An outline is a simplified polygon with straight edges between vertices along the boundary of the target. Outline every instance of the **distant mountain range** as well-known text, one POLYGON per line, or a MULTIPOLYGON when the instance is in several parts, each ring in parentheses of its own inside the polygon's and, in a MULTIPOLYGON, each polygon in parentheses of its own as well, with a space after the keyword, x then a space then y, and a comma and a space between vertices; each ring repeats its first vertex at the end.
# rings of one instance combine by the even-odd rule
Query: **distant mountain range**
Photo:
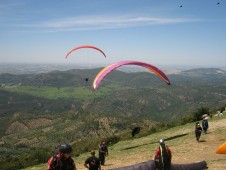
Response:
MULTIPOLYGON (((35 74, 46 73, 57 70, 62 71, 64 71, 74 69, 83 69, 81 70, 87 69, 91 69, 104 67, 107 65, 105 64, 99 65, 95 64, 91 65, 92 64, 87 65, 86 63, 77 65, 79 64, 63 63, 65 64, 57 63, 53 64, 33 63, 0 63, 0 74, 4 73, 17 74, 35 74)), ((201 66, 181 65, 169 65, 171 66, 163 65, 157 66, 162 69, 166 74, 174 74, 179 73, 182 71, 200 68, 204 68, 201 66)), ((148 71, 142 67, 132 66, 125 66, 117 69, 124 72, 139 72, 148 71)), ((222 67, 219 69, 226 70, 226 65, 225 67, 222 67)), ((212 67, 210 68, 214 68, 216 67, 212 67)))

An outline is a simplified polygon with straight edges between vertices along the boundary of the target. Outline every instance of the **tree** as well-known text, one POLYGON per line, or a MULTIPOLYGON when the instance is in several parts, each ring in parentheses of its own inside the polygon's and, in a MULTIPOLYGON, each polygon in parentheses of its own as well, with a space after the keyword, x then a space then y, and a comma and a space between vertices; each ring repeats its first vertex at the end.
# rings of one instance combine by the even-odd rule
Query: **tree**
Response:
POLYGON ((206 114, 209 115, 210 111, 209 112, 210 109, 206 107, 202 107, 198 109, 194 114, 194 118, 195 120, 193 121, 200 121, 198 120, 202 119, 202 115, 206 114))

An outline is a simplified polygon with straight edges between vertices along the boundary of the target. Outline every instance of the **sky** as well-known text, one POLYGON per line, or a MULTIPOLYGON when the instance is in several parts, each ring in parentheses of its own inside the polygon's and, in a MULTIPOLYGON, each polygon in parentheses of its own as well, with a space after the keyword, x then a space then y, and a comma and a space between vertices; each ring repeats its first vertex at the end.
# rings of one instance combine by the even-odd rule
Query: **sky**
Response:
POLYGON ((0 0, 0 63, 42 63, 81 64, 111 64, 119 61, 130 60, 145 62, 158 66, 161 65, 195 66, 212 67, 226 67, 226 0, 64 0, 0 0), (82 49, 75 51, 65 60, 66 54, 73 48, 82 45, 90 45, 98 47, 106 53, 106 59, 99 51, 92 49, 82 49))

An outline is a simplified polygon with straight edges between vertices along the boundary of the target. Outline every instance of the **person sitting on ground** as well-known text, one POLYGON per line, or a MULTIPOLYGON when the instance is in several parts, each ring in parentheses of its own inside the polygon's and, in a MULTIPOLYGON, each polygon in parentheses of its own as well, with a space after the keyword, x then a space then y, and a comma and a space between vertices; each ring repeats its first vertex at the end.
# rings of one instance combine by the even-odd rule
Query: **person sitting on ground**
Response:
POLYGON ((86 159, 84 165, 87 169, 92 170, 101 170, 101 167, 99 157, 98 159, 95 155, 95 150, 93 150, 89 153, 91 153, 91 156, 86 159))
POLYGON ((155 168, 158 170, 171 170, 171 164, 172 154, 170 149, 165 143, 163 139, 160 139, 159 144, 160 144, 156 151, 154 158, 157 167, 155 168))
POLYGON ((48 161, 48 165, 47 170, 76 170, 76 167, 74 161, 71 157, 72 153, 72 149, 71 145, 67 144, 62 144, 59 148, 59 149, 48 161))
POLYGON ((200 141, 201 134, 202 132, 202 128, 199 123, 200 122, 197 122, 195 127, 195 131, 196 139, 199 143, 200 141))

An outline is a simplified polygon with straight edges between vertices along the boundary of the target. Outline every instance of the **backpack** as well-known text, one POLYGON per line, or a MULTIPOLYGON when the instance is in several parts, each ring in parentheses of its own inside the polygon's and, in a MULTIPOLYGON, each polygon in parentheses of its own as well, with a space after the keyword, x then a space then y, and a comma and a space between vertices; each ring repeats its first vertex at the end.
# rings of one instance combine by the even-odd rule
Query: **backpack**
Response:
POLYGON ((51 163, 51 167, 58 168, 58 167, 62 167, 63 165, 62 161, 60 160, 59 155, 60 153, 59 152, 57 153, 58 152, 54 153, 53 157, 52 155, 53 159, 51 163))
POLYGON ((53 152, 52 157, 50 159, 52 158, 52 161, 50 162, 48 162, 50 167, 54 169, 57 169, 58 167, 62 167, 63 165, 62 161, 60 159, 60 147, 57 147, 53 152))
POLYGON ((75 164, 72 158, 70 157, 67 159, 61 159, 61 154, 62 150, 60 149, 62 149, 60 145, 59 147, 55 148, 54 152, 53 150, 53 155, 48 162, 48 167, 50 167, 50 169, 57 170, 66 169, 64 168, 69 169, 67 168, 71 169, 74 169, 75 165, 75 164))
POLYGON ((159 169, 164 168, 164 169, 170 166, 171 162, 171 157, 167 149, 167 146, 165 145, 161 145, 159 149, 160 149, 159 161, 158 163, 159 169))
POLYGON ((208 121, 205 121, 204 124, 207 129, 208 127, 208 121))

